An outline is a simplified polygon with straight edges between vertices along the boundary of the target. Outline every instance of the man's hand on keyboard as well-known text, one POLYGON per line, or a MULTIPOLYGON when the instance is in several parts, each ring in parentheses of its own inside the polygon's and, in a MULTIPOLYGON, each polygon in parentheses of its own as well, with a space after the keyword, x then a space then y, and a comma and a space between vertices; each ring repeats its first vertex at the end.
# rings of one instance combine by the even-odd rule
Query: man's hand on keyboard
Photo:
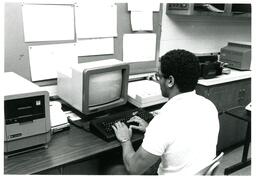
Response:
POLYGON ((136 129, 141 131, 144 132, 146 131, 146 127, 148 126, 148 123, 144 120, 137 116, 132 117, 129 121, 128 119, 127 123, 132 123, 134 122, 138 124, 139 125, 130 125, 129 128, 136 129))
POLYGON ((122 143, 122 142, 126 142, 126 141, 130 140, 130 139, 132 135, 132 131, 130 127, 129 130, 125 123, 118 121, 120 122, 115 123, 112 127, 118 140, 122 143))

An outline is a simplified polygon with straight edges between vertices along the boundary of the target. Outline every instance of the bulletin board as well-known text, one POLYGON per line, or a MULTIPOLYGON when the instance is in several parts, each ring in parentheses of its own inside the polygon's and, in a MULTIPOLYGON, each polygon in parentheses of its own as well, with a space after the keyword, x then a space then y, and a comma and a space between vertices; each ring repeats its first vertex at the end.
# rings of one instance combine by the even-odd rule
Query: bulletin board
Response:
MULTIPOLYGON (((53 41, 41 42, 25 42, 24 39, 23 23, 22 12, 22 3, 10 2, 6 2, 4 6, 5 6, 5 31, 5 42, 4 71, 7 72, 11 71, 16 73, 31 81, 31 71, 29 59, 29 52, 28 47, 36 45, 47 45, 65 43, 76 43, 76 38, 73 40, 53 41)), ((131 23, 130 18, 130 11, 128 11, 128 3, 116 3, 117 9, 117 35, 114 39, 114 53, 107 55, 100 55, 84 56, 78 57, 78 63, 88 62, 114 58, 119 60, 123 60, 123 35, 133 33, 147 33, 147 32, 136 32, 132 31, 131 23)), ((130 74, 137 74, 156 71, 157 69, 156 65, 158 60, 160 43, 161 29, 161 24, 162 4, 160 4, 159 11, 153 11, 153 31, 148 32, 150 33, 156 33, 156 50, 155 61, 139 62, 130 63, 130 74)), ((36 82, 35 83, 41 86, 48 85, 53 85, 57 83, 56 78, 54 79, 36 82)), ((100 11, 98 16, 104 16, 100 11)))

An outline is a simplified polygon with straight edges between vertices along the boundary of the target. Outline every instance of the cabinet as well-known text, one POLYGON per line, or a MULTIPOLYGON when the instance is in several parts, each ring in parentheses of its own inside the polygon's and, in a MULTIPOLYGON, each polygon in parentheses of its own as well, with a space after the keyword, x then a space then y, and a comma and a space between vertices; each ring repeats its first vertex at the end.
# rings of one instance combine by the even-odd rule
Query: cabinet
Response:
POLYGON ((220 129, 217 150, 219 151, 224 150, 243 141, 245 137, 246 127, 246 123, 244 123, 223 113, 227 110, 239 106, 244 106, 251 102, 251 78, 219 84, 208 86, 198 84, 196 90, 197 94, 201 95, 205 97, 213 102, 217 108, 219 113, 220 129))
POLYGON ((199 3, 167 3, 166 8, 166 14, 169 15, 185 15, 206 16, 222 16, 239 17, 250 18, 251 16, 251 4, 219 4, 199 3))

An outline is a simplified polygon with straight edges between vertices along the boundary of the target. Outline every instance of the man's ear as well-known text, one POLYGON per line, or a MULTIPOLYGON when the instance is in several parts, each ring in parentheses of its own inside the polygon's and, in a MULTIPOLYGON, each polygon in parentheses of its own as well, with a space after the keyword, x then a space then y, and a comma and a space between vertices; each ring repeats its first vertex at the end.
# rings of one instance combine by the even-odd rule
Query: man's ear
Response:
POLYGON ((173 87, 173 86, 175 83, 174 77, 171 75, 170 75, 167 81, 167 85, 169 88, 173 87))

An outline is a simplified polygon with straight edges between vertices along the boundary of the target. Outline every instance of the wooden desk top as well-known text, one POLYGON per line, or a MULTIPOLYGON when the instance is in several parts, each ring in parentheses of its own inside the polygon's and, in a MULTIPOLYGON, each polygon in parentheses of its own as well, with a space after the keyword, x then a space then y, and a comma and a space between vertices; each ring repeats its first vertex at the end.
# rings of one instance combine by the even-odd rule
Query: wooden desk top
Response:
MULTIPOLYGON (((41 149, 14 156, 4 160, 4 174, 32 174, 66 164, 83 159, 85 159, 106 151, 116 148, 120 146, 119 141, 115 140, 111 142, 107 142, 90 133, 71 125, 70 129, 53 135, 51 140, 47 149, 41 149)), ((134 134, 132 138, 132 142, 140 141, 143 137, 143 134, 134 134)))
MULTIPOLYGON (((57 133, 53 135, 47 149, 41 149, 28 152, 11 157, 4 160, 4 174, 34 174, 46 170, 70 163, 81 160, 89 158, 101 153, 120 147, 120 143, 116 140, 109 142, 104 141, 95 135, 89 132, 87 132, 72 125, 71 125, 69 130, 57 133)), ((110 115, 112 113, 124 111, 130 109, 137 108, 128 102, 126 105, 118 107, 115 109, 109 110, 110 115)), ((142 140, 144 136, 142 133, 134 133, 132 137, 132 143, 138 142, 142 140)), ((148 112, 161 108, 164 104, 159 104, 157 105, 145 108, 148 112)), ((84 125, 89 127, 89 122, 82 121, 84 125)), ((94 116, 88 118, 93 120, 94 116)), ((101 113, 97 114, 100 115, 101 113)))

